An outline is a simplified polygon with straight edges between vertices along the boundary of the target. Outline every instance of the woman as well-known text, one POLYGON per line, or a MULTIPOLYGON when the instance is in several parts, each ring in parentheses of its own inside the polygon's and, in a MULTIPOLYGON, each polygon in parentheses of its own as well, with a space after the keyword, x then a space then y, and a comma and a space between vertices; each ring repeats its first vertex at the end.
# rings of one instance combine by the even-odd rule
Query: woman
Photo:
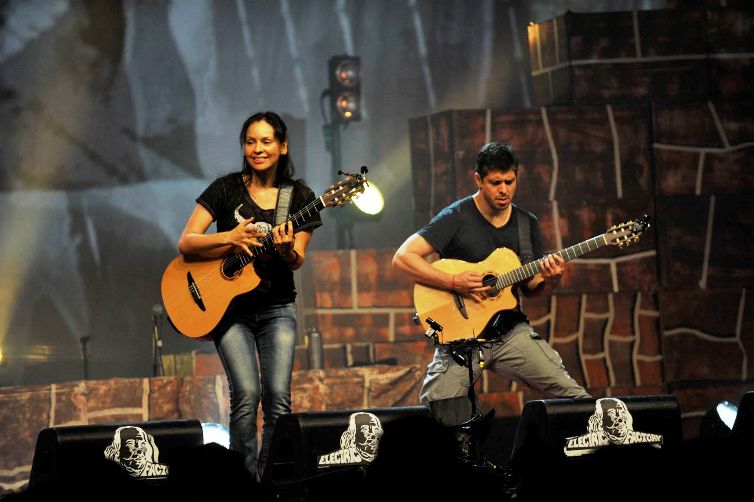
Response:
POLYGON ((286 125, 276 113, 266 112, 253 115, 244 122, 239 136, 242 152, 242 170, 217 179, 201 194, 180 238, 178 246, 181 253, 213 257, 235 252, 253 253, 252 248, 263 247, 259 240, 270 232, 276 251, 256 258, 253 267, 262 280, 259 287, 234 299, 214 335, 214 342, 228 378, 230 390, 230 448, 242 454, 247 470, 253 475, 262 474, 275 422, 280 415, 291 412, 290 388, 296 338, 294 271, 303 264, 313 230, 322 224, 316 211, 306 222, 294 229, 291 222, 273 226, 279 191, 288 184, 293 186, 289 214, 294 214, 316 199, 315 194, 301 181, 293 181, 294 167, 289 155, 286 125), (257 454, 257 409, 261 398, 263 414, 262 450, 257 454), (217 233, 205 233, 213 221, 217 221, 217 233))

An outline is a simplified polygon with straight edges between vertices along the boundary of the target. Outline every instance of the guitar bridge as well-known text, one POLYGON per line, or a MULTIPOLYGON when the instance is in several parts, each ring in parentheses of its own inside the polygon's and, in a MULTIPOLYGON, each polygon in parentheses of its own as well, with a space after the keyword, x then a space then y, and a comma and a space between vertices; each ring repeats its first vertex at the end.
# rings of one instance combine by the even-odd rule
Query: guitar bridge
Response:
POLYGON ((202 311, 206 311, 206 308, 203 302, 202 296, 196 283, 192 276, 191 272, 187 272, 187 276, 188 288, 193 300, 202 311))

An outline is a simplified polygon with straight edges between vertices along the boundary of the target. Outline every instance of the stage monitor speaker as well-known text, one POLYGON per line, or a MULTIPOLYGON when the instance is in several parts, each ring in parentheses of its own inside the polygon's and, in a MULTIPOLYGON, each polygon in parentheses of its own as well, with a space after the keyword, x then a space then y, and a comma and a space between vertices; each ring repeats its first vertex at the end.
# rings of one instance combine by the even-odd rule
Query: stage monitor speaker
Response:
POLYGON ((124 473, 125 478, 145 480, 166 480, 170 464, 186 449, 204 444, 201 422, 194 420, 128 423, 54 427, 44 429, 38 434, 29 482, 29 490, 51 488, 63 484, 71 485, 83 481, 102 484, 114 473, 124 473))
POLYGON ((296 413, 280 416, 276 423, 271 442, 269 455, 263 474, 263 482, 275 485, 292 485, 320 475, 338 472, 348 468, 368 465, 376 455, 380 439, 400 430, 402 419, 432 419, 427 407, 421 406, 296 413))
POLYGON ((512 453, 513 460, 523 446, 534 444, 545 447, 562 457, 575 457, 594 452, 602 446, 613 445, 617 446, 639 444, 649 444, 662 448, 679 446, 682 438, 680 411, 677 399, 671 395, 613 397, 598 399, 551 399, 530 401, 525 404, 516 433, 512 453))

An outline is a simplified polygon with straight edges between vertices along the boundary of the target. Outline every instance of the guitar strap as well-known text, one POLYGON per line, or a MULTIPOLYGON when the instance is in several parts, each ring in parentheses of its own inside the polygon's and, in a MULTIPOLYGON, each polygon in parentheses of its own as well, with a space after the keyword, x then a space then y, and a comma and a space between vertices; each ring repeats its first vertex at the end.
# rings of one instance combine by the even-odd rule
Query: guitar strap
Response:
POLYGON ((284 181, 280 183, 280 184, 275 212, 273 217, 274 225, 275 227, 286 221, 288 217, 292 198, 293 189, 293 185, 284 181))
POLYGON ((533 253, 533 248, 531 240, 530 221, 527 213, 514 205, 517 210, 519 241, 519 255, 523 265, 535 260, 533 253))

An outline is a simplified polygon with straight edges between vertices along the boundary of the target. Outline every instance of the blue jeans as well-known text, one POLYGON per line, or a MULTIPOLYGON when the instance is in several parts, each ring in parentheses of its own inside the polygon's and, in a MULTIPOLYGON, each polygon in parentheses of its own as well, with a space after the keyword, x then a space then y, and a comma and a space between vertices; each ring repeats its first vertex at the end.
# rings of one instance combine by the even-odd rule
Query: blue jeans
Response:
POLYGON ((281 414, 291 413, 291 382, 296 340, 296 321, 294 304, 274 305, 255 313, 244 314, 222 335, 215 339, 215 345, 229 380, 230 398, 230 448, 243 456, 246 469, 253 475, 262 473, 269 450, 270 442, 276 420, 281 414), (257 410, 261 399, 263 412, 263 426, 261 450, 257 456, 257 410))

